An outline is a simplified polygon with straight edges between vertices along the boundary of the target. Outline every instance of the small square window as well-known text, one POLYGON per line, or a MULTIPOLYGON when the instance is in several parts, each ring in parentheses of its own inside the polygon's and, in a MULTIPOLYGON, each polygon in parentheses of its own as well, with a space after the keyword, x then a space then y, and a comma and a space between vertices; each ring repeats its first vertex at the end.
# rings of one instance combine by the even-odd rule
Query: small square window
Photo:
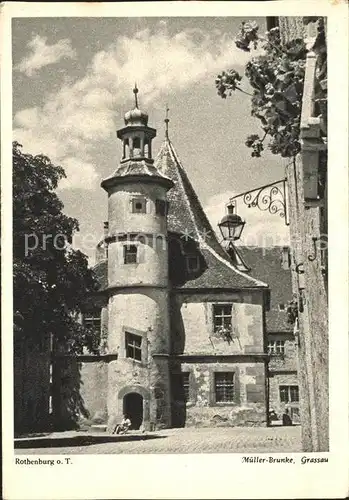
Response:
POLYGON ((100 334, 101 324, 101 312, 100 310, 96 310, 84 314, 83 321, 84 326, 87 328, 91 329, 96 334, 100 334))
POLYGON ((124 264, 133 264, 137 263, 137 246, 135 245, 125 245, 124 248, 124 264))
POLYGON ((196 272, 199 270, 200 266, 200 261, 198 256, 196 255, 188 255, 190 256, 186 256, 186 258, 187 270, 190 272, 196 272))
POLYGON ((168 207, 168 203, 164 200, 157 199, 155 203, 156 213, 156 215, 165 216, 167 215, 168 207))
POLYGON ((299 402, 299 387, 296 385, 281 385, 280 387, 279 385, 280 401, 283 403, 299 402))
POLYGON ((132 199, 132 213, 146 213, 146 199, 142 198, 136 198, 132 199))
POLYGON ((285 341, 283 340, 269 340, 268 343, 268 354, 273 355, 284 355, 285 353, 285 341))
POLYGON ((279 309, 279 311, 284 311, 285 309, 285 304, 283 303, 279 303, 278 307, 279 309))
POLYGON ((133 334, 129 332, 125 332, 125 343, 126 357, 129 358, 139 361, 141 361, 142 357, 142 337, 138 335, 133 334))
POLYGON ((214 374, 215 378, 215 398, 216 402, 234 402, 234 372, 217 372, 214 374))
POLYGON ((216 331, 220 328, 231 328, 232 324, 232 305, 230 304, 215 304, 213 307, 213 312, 214 330, 216 331))

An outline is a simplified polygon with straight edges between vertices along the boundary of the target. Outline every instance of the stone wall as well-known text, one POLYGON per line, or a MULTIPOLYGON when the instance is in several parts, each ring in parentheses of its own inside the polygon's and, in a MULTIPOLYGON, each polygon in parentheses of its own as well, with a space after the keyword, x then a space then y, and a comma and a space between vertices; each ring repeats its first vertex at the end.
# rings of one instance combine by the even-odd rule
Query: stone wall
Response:
POLYGON ((285 344, 284 355, 271 355, 269 363, 269 371, 297 371, 298 364, 297 359, 297 348, 295 339, 293 333, 281 333, 277 334, 268 334, 268 340, 284 340, 285 344))
POLYGON ((108 416, 107 411, 108 376, 108 362, 101 360, 97 361, 96 362, 92 356, 89 360, 83 361, 80 368, 80 394, 82 399, 82 403, 86 413, 81 415, 82 416, 81 423, 103 424, 107 423, 108 416))
POLYGON ((298 378, 296 372, 286 372, 281 373, 269 373, 269 408, 274 410, 277 414, 280 420, 287 406, 288 407, 291 408, 291 407, 299 409, 299 402, 285 403, 281 402, 280 397, 280 392, 279 387, 282 385, 290 386, 291 385, 298 386, 298 378))
POLYGON ((136 232, 142 235, 147 234, 157 234, 166 236, 167 232, 166 225, 167 227, 166 217, 161 216, 156 214, 156 206, 155 204, 157 199, 166 200, 166 190, 162 186, 154 184, 145 184, 138 182, 138 183, 118 185, 111 189, 109 194, 108 205, 109 234, 113 235, 117 234, 121 231, 130 232, 136 232), (143 197, 147 200, 146 205, 146 213, 142 214, 136 213, 132 213, 131 206, 132 199, 138 196, 143 197))
POLYGON ((265 344, 263 318, 262 292, 240 292, 239 294, 233 293, 178 294, 173 297, 171 308, 172 350, 173 354, 235 354, 262 353, 265 349, 265 344), (232 313, 233 341, 229 343, 214 333, 213 322, 213 307, 214 303, 228 303, 232 305, 232 313))
POLYGON ((299 377, 301 400, 300 404, 302 419, 302 439, 304 451, 327 451, 329 446, 328 406, 328 314, 326 269, 323 269, 319 241, 316 239, 316 255, 313 238, 318 238, 327 232, 324 222, 325 214, 327 210, 327 194, 325 199, 311 202, 304 199, 304 186, 303 163, 305 159, 300 156, 294 164, 289 165, 287 169, 287 177, 289 190, 290 231, 292 254, 292 279, 293 291, 299 303, 298 332, 299 377))
POLYGON ((84 355, 80 356, 56 355, 53 359, 53 418, 55 429, 66 429, 78 427, 79 425, 88 426, 95 424, 106 424, 108 416, 107 409, 108 374, 108 356, 102 356, 84 355))
POLYGON ((158 359, 147 362, 140 363, 128 358, 121 358, 109 363, 108 370, 108 426, 110 430, 117 422, 121 421, 124 410, 124 398, 127 394, 134 393, 140 394, 143 398, 143 421, 142 425, 144 429, 148 430, 156 425, 157 428, 171 427, 170 382, 170 376, 168 363, 168 359, 158 359))
POLYGON ((248 362, 240 359, 239 361, 223 362, 208 362, 204 359, 200 362, 181 362, 180 372, 189 372, 189 399, 186 403, 182 401, 173 401, 172 405, 173 419, 179 426, 201 426, 205 427, 216 426, 242 426, 265 425, 267 412, 265 366, 263 362, 248 362), (234 372, 234 397, 232 402, 215 402, 215 376, 216 372, 234 372))
POLYGON ((109 300, 108 347, 109 353, 119 353, 121 358, 124 357, 122 350, 125 345, 125 331, 129 330, 145 336, 149 349, 149 355, 153 352, 158 353, 168 353, 170 340, 168 310, 168 297, 167 290, 153 288, 149 287, 140 288, 135 287, 131 289, 119 290, 109 300))
POLYGON ((29 340, 17 339, 14 345, 14 428, 16 433, 47 429, 50 425, 49 405, 50 391, 50 360, 49 339, 47 338, 42 340, 39 344, 29 340))

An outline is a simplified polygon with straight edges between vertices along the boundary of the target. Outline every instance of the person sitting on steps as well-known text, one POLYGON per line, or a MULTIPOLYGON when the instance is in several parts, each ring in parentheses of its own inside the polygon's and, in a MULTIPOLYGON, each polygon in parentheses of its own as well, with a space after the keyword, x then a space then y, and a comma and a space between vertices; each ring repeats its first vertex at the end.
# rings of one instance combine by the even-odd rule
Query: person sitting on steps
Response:
POLYGON ((131 425, 131 422, 129 418, 125 415, 124 415, 121 423, 116 425, 115 430, 114 428, 113 434, 119 434, 123 433, 123 434, 127 433, 131 425))

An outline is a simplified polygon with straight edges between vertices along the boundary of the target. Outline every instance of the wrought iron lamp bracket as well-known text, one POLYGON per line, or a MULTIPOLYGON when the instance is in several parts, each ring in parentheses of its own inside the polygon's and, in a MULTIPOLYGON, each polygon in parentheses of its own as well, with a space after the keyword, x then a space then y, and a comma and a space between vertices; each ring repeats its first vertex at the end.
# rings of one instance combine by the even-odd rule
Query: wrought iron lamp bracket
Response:
POLYGON ((295 266, 295 270, 297 274, 304 274, 304 263, 302 263, 304 262, 300 263, 295 266))
POLYGON ((317 246, 316 244, 319 238, 315 237, 312 237, 313 245, 313 253, 309 255, 308 256, 308 260, 311 262, 315 261, 315 260, 317 256, 317 246))
POLYGON ((242 198, 244 204, 248 206, 248 208, 257 208, 262 211, 267 211, 273 215, 278 214, 284 220, 287 227, 289 224, 287 208, 286 191, 286 178, 273 183, 265 185, 249 191, 244 192, 231 198, 230 202, 235 204, 237 199, 242 198))

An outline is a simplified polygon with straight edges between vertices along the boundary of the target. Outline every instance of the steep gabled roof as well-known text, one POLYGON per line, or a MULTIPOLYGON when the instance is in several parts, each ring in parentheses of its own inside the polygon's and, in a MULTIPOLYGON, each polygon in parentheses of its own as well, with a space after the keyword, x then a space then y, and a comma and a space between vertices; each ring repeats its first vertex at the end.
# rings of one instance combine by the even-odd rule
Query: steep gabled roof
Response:
POLYGON ((230 263, 213 250, 209 245, 201 244, 200 248, 200 252, 205 262, 205 268, 199 276, 195 276, 192 280, 189 276, 185 283, 175 288, 188 289, 213 289, 238 290, 244 288, 261 288, 269 286, 261 281, 257 280, 246 274, 238 270, 230 263))
POLYGON ((292 331, 292 326, 287 323, 286 312, 279 308, 280 303, 285 305, 292 297, 291 269, 282 269, 281 260, 283 247, 279 246, 269 247, 249 247, 239 246, 239 250, 244 260, 254 274, 268 283, 270 290, 270 310, 266 312, 266 320, 268 332, 277 332, 292 331))
POLYGON ((170 140, 166 138, 162 145, 155 161, 156 168, 165 176, 169 178, 174 182, 174 186, 168 191, 169 208, 168 217, 168 231, 180 235, 185 238, 191 238, 199 244, 201 253, 206 263, 206 268, 200 276, 187 282, 179 288, 225 288, 229 289, 250 288, 264 288, 268 285, 240 271, 233 266, 227 253, 220 244, 212 227, 191 184, 170 140))

